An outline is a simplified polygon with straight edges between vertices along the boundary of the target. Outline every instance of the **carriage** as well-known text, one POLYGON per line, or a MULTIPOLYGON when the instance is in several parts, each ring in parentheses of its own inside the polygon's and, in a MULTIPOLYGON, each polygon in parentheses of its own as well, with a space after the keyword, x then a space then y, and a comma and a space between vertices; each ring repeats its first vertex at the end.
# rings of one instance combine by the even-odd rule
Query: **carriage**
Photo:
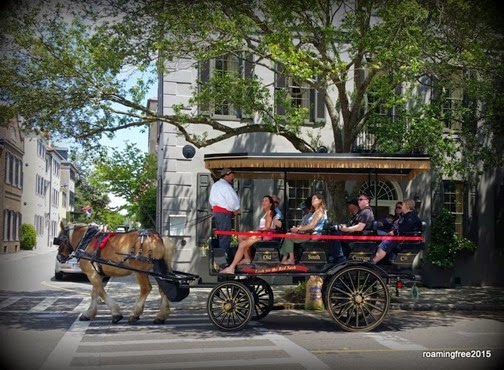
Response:
MULTIPOLYGON (((365 235, 338 235, 329 227, 325 235, 302 235, 310 240, 298 246, 295 265, 284 266, 280 264, 279 249, 282 238, 297 237, 288 233, 270 234, 268 240, 255 242, 252 264, 238 268, 232 276, 219 273, 228 262, 226 253, 211 242, 209 265, 210 275, 217 276, 218 282, 209 294, 207 301, 207 315, 215 326, 224 331, 239 331, 251 320, 259 320, 267 316, 273 307, 274 299, 269 277, 284 277, 300 279, 316 276, 323 280, 321 295, 326 308, 339 327, 347 331, 369 331, 381 324, 387 313, 390 303, 390 287, 398 293, 398 287, 406 280, 419 280, 415 272, 424 248, 424 235, 392 236, 379 236, 372 232, 365 235), (379 240, 394 239, 400 241, 400 247, 379 265, 369 263, 379 240), (331 240, 348 241, 349 249, 346 261, 335 264, 328 258, 331 240)), ((145 301, 152 288, 148 276, 156 278, 161 296, 161 307, 153 323, 163 324, 169 315, 169 301, 180 301, 187 297, 199 275, 171 270, 171 261, 174 247, 169 241, 164 243, 160 235, 152 230, 135 230, 119 234, 103 232, 87 224, 61 224, 61 231, 53 243, 59 246, 58 259, 62 261, 75 256, 81 260, 81 268, 93 285, 90 307, 79 318, 84 321, 93 319, 97 311, 98 297, 102 298, 111 310, 113 323, 118 323, 123 317, 119 307, 105 291, 103 285, 103 276, 125 276, 135 272, 140 288, 140 294, 128 319, 130 323, 135 323, 143 312, 145 301)), ((237 178, 269 181, 281 179, 286 182, 299 179, 323 181, 354 180, 384 180, 409 181, 430 170, 430 159, 423 155, 393 155, 305 153, 228 153, 205 155, 205 165, 214 175, 224 168, 232 168, 237 178)), ((238 235, 238 231, 213 230, 214 237, 227 233, 238 235)))
MULTIPOLYGON (((266 317, 273 307, 274 297, 269 281, 271 277, 294 277, 300 279, 318 275, 323 281, 321 292, 324 305, 338 326, 347 331, 369 331, 381 324, 387 313, 391 298, 391 292, 399 293, 398 289, 407 281, 418 281, 417 273, 425 245, 423 232, 414 235, 400 236, 380 236, 374 231, 359 235, 342 235, 329 226, 327 232, 322 235, 301 236, 310 240, 299 245, 295 251, 296 265, 280 265, 279 249, 282 239, 300 237, 289 233, 269 234, 267 240, 258 241, 253 246, 253 258, 250 265, 239 266, 233 275, 221 274, 219 270, 229 262, 229 258, 217 243, 212 243, 209 261, 210 275, 218 276, 219 283, 211 290, 207 302, 207 313, 213 324, 223 331, 241 330, 251 320, 258 320, 266 317), (376 265, 370 263, 378 242, 385 239, 396 239, 400 246, 376 265), (349 247, 346 253, 346 261, 337 263, 329 259, 331 240, 345 241, 349 247)), ((430 159, 424 155, 393 155, 306 153, 228 153, 226 154, 205 154, 205 166, 216 175, 224 168, 232 168, 237 179, 282 179, 285 185, 290 180, 304 179, 321 181, 356 180, 384 180, 409 181, 430 169, 430 159)), ((258 233, 214 230, 214 235, 262 235, 258 233)))

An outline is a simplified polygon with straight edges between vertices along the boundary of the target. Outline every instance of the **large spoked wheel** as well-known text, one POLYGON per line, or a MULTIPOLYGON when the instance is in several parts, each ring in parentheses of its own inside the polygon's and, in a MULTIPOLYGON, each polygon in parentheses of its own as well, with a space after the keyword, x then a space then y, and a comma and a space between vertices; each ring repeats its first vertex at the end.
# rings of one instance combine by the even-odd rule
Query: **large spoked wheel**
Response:
POLYGON ((222 282, 212 289, 207 301, 207 312, 210 319, 215 326, 224 331, 237 331, 244 327, 250 320, 252 316, 254 301, 252 294, 247 286, 242 283, 235 281, 222 282))
POLYGON ((271 310, 273 306, 274 300, 274 295, 272 290, 269 284, 265 280, 255 277, 246 280, 245 284, 248 286, 252 294, 254 302, 254 308, 253 313, 252 320, 259 320, 267 316, 271 310))
POLYGON ((351 266, 343 269, 335 274, 330 280, 327 289, 327 308, 330 314, 341 328, 347 331, 369 331, 376 327, 383 321, 388 309, 390 302, 390 298, 388 289, 385 283, 379 274, 369 267, 363 266, 351 266))

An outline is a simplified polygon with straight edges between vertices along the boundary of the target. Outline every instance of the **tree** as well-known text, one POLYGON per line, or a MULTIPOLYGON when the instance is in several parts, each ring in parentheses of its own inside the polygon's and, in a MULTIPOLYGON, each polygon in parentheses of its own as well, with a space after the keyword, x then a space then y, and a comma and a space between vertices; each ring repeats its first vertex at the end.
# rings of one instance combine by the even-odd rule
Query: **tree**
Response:
POLYGON ((315 129, 303 128, 302 123, 307 113, 305 108, 295 106, 285 89, 272 90, 253 75, 247 78, 234 74, 214 75, 194 93, 191 107, 177 107, 175 115, 157 116, 140 103, 152 79, 140 80, 131 88, 127 87, 128 72, 135 68, 141 71, 163 71, 169 61, 188 56, 198 62, 228 54, 239 56, 256 55, 252 68, 267 68, 281 71, 282 75, 313 88, 323 97, 333 134, 331 145, 335 152, 349 152, 358 134, 366 130, 377 136, 373 150, 399 152, 423 151, 430 154, 437 168, 449 174, 467 175, 485 168, 502 165, 502 59, 502 28, 495 2, 462 0, 448 2, 395 0, 357 0, 352 2, 322 0, 204 1, 118 0, 70 2, 71 10, 41 0, 18 5, 0 19, 5 30, 1 39, 3 56, 0 65, 0 96, 10 104, 0 106, 3 115, 10 115, 14 111, 25 117, 27 128, 49 131, 53 134, 95 142, 102 135, 111 135, 119 129, 161 121, 175 126, 184 138, 200 148, 234 136, 256 132, 268 132, 284 137, 300 152, 315 151, 320 141, 315 129), (224 101, 239 107, 245 115, 258 112, 262 119, 258 125, 245 121, 237 127, 198 113, 197 106, 224 101), (457 89, 464 90, 464 104, 445 110, 449 97, 446 93, 457 89), (461 128, 454 140, 446 140, 446 120, 458 120, 461 128), (384 120, 376 110, 393 108, 397 111, 397 121, 384 120), (439 92, 431 105, 420 92, 434 86, 439 92), (191 135, 193 124, 208 128, 202 135, 191 135), (286 114, 275 114, 274 104, 284 105, 286 114))
POLYGON ((37 240, 37 234, 35 226, 34 226, 30 224, 22 224, 21 226, 20 239, 20 245, 21 249, 26 250, 31 250, 36 246, 37 240))
POLYGON ((90 183, 95 185, 104 187, 108 190, 106 191, 123 198, 127 201, 126 209, 130 215, 135 215, 137 220, 146 228, 155 228, 157 163, 154 155, 143 153, 131 143, 126 143, 126 147, 120 151, 111 147, 111 154, 102 157, 94 162, 94 170, 89 179, 90 183))

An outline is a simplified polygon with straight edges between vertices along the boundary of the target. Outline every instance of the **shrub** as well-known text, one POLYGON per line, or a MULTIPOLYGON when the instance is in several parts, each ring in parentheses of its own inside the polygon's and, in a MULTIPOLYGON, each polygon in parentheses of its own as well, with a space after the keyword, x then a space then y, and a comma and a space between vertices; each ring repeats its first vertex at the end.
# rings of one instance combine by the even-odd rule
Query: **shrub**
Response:
POLYGON ((453 214, 448 210, 443 208, 435 218, 433 221, 431 233, 431 242, 428 248, 427 259, 434 265, 443 268, 449 268, 453 267, 456 258, 459 253, 463 251, 474 251, 477 245, 468 239, 458 237, 455 233, 455 219, 453 214))
POLYGON ((287 287, 283 293, 283 297, 286 302, 293 303, 303 303, 305 302, 306 290, 306 281, 302 281, 304 282, 299 282, 296 286, 292 287, 287 287))
POLYGON ((34 226, 30 224, 23 224, 21 225, 20 236, 20 248, 24 250, 31 250, 36 246, 37 236, 36 230, 34 226))

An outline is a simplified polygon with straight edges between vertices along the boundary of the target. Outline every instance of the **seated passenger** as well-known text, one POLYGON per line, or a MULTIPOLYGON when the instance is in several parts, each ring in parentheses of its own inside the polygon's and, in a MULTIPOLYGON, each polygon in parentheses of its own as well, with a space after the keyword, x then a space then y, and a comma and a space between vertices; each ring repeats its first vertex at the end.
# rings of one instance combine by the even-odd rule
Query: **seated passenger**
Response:
MULTIPOLYGON (((398 230, 398 224, 402 216, 403 211, 402 210, 403 202, 397 202, 395 206, 395 216, 394 214, 391 224, 386 226, 388 227, 383 227, 380 229, 384 232, 379 232, 378 235, 385 235, 391 231, 396 230, 398 230)), ((386 218, 388 219, 391 215, 390 215, 386 218)))
MULTIPOLYGON (((221 271, 221 273, 228 274, 234 274, 237 265, 247 264, 251 264, 251 258, 250 249, 254 243, 262 239, 267 239, 259 236, 252 236, 240 235, 238 238, 238 247, 232 262, 228 267, 221 271)), ((274 202, 271 196, 268 195, 263 197, 262 202, 262 207, 265 213, 260 220, 258 230, 263 231, 274 230, 275 226, 273 221, 275 216, 275 210, 274 202)))
POLYGON ((385 235, 392 230, 393 227, 394 215, 390 214, 383 219, 384 220, 378 221, 378 235, 385 235))
MULTIPOLYGON (((340 224, 336 233, 340 235, 373 230, 374 214, 369 204, 369 197, 365 194, 360 194, 358 198, 351 201, 348 203, 349 212, 357 212, 351 218, 347 224, 340 224)), ((331 252, 330 261, 337 263, 345 262, 342 243, 340 240, 333 240, 331 243, 331 252)))
MULTIPOLYGON (((407 199, 402 202, 402 215, 398 223, 398 229, 390 231, 387 235, 410 235, 415 232, 422 232, 422 223, 414 210, 415 206, 415 201, 411 199, 407 199)), ((395 248, 399 245, 399 241, 393 240, 383 240, 379 245, 376 253, 372 261, 375 264, 381 260, 395 248)))
POLYGON ((301 221, 301 226, 306 225, 309 223, 309 219, 313 213, 312 207, 311 204, 311 197, 310 197, 305 200, 305 201, 301 203, 300 207, 302 211, 303 215, 301 221))
MULTIPOLYGON (((327 211, 325 202, 320 194, 314 194, 311 199, 311 203, 313 211, 312 215, 309 217, 307 225, 294 226, 290 229, 291 233, 300 233, 321 234, 325 228, 327 223, 327 211)), ((295 264, 294 249, 294 244, 299 244, 311 240, 307 238, 297 239, 299 238, 286 238, 283 243, 279 253, 283 256, 280 264, 291 265, 295 264)))

